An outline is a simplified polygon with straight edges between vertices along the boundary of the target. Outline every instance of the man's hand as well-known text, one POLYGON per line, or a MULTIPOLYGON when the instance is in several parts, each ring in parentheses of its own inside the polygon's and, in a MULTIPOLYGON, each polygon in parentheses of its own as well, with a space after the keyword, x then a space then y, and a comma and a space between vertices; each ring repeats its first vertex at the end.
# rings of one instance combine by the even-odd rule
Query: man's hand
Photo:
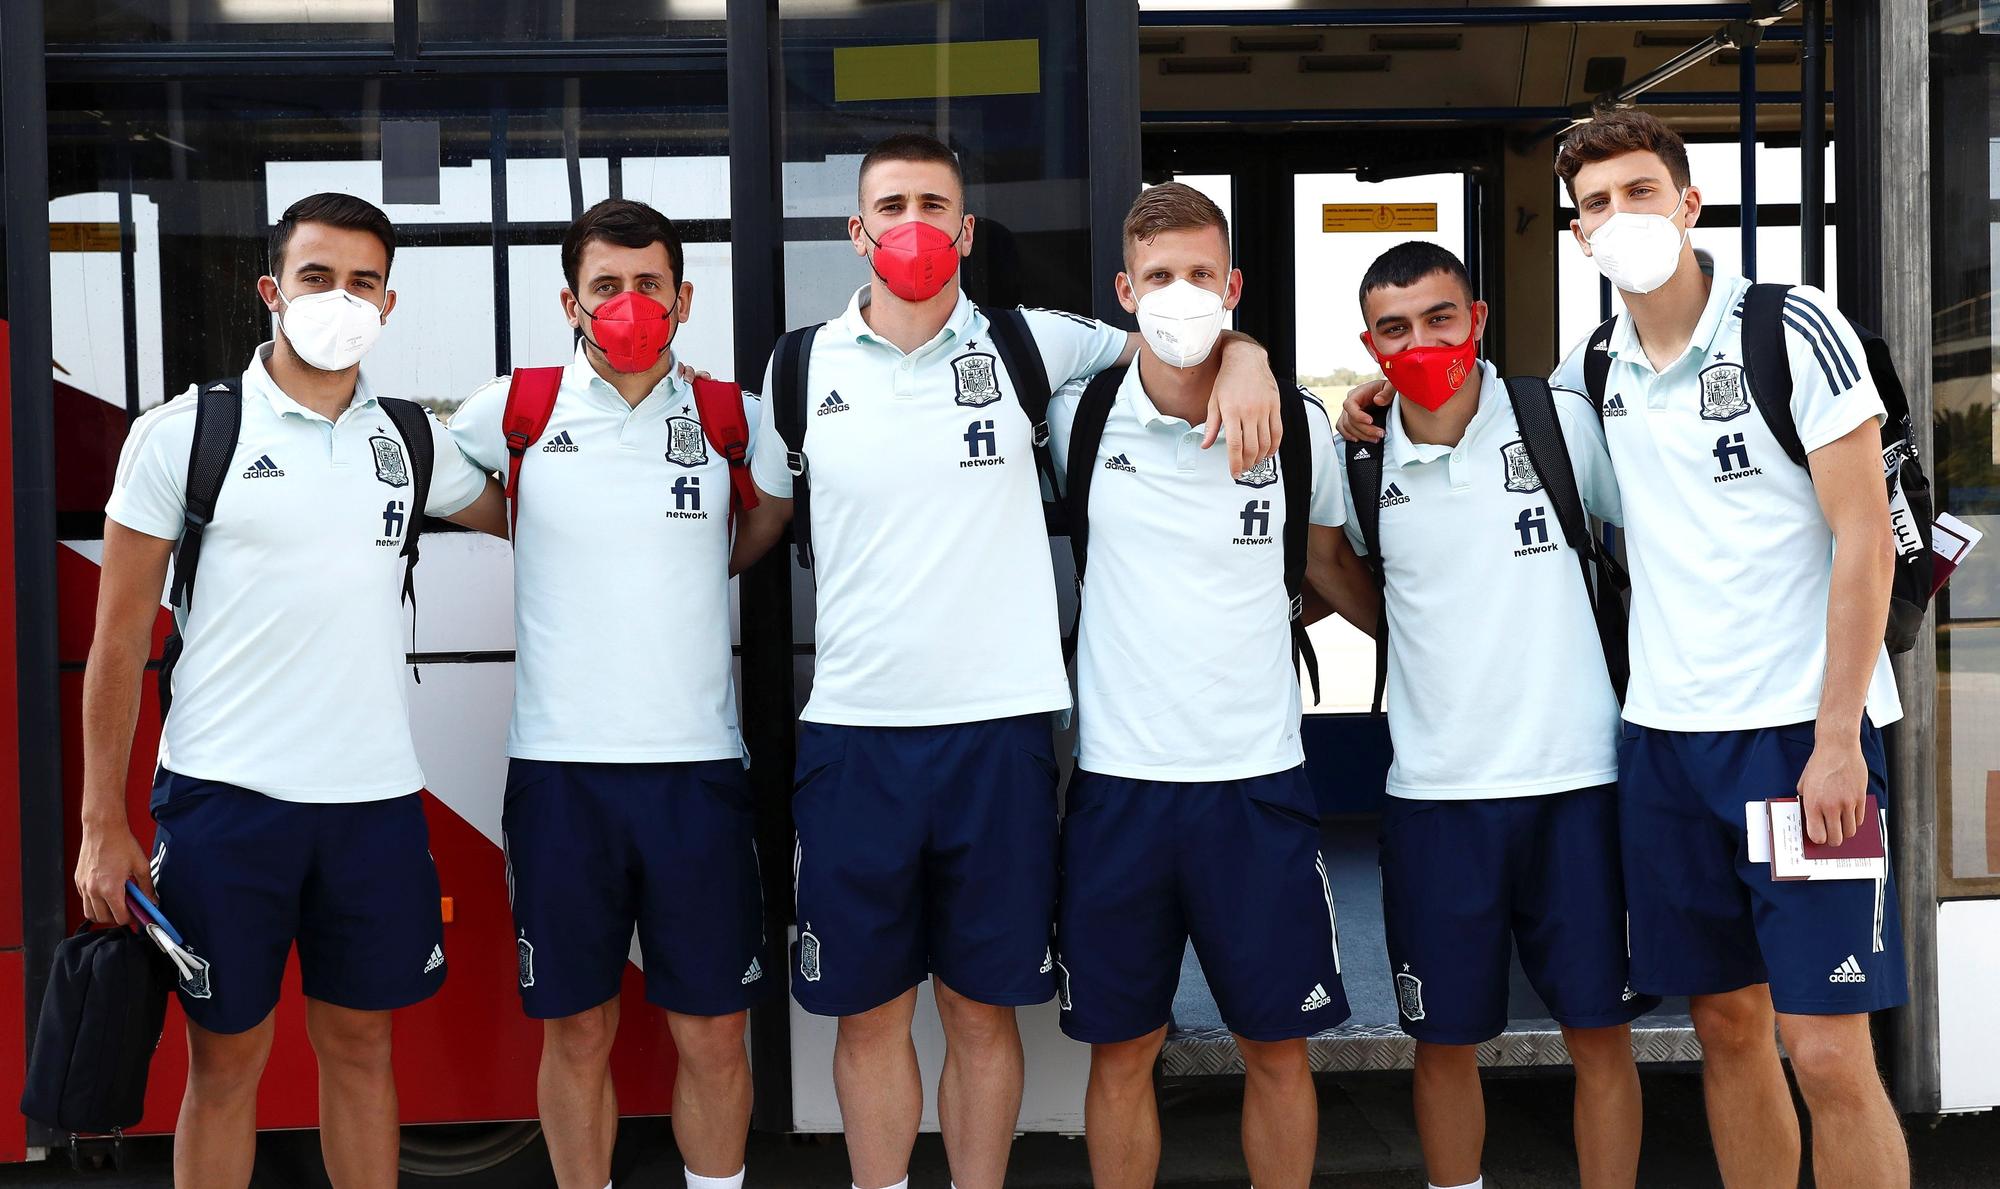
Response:
POLYGON ((696 379, 705 380, 712 379, 711 373, 698 370, 685 362, 677 362, 676 371, 678 379, 685 383, 692 384, 696 379))
POLYGON ((1805 831, 1812 843, 1836 845, 1858 832, 1865 813, 1869 776, 1857 731, 1835 743, 1818 740, 1797 786, 1805 831))
POLYGON ((151 899, 153 895, 148 856, 124 821, 85 822, 74 881, 87 919, 102 924, 131 924, 125 884, 129 878, 151 899))
POLYGON ((1376 424, 1370 414, 1370 407, 1386 407, 1391 402, 1392 390, 1385 379, 1378 378, 1352 388, 1343 402, 1335 428, 1346 439, 1352 441, 1378 441, 1385 437, 1386 430, 1376 424))
POLYGON ((1282 438, 1282 420, 1279 393, 1264 349, 1248 336, 1228 331, 1221 342, 1222 362, 1209 404, 1202 449, 1212 447, 1219 434, 1226 434, 1231 475, 1240 475, 1276 452, 1282 438))

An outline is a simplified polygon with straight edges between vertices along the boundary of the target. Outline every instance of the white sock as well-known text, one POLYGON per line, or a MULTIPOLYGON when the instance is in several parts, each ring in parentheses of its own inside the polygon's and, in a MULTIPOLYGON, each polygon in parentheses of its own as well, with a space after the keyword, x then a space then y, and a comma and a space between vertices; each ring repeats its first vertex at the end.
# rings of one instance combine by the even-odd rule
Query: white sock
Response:
POLYGON ((743 1189, 745 1170, 741 1169, 735 1174, 728 1177, 708 1177, 696 1174, 684 1166, 684 1170, 687 1189, 743 1189))
POLYGON ((1461 1186, 1450 1187, 1433 1185, 1429 1185, 1429 1189, 1483 1189, 1483 1175, 1474 1181, 1461 1186))
MULTIPOLYGON (((909 1185, 909 1180, 906 1174, 906 1177, 892 1185, 884 1187, 884 1189, 908 1189, 909 1185)), ((860 1189, 859 1185, 853 1185, 851 1189, 860 1189)))

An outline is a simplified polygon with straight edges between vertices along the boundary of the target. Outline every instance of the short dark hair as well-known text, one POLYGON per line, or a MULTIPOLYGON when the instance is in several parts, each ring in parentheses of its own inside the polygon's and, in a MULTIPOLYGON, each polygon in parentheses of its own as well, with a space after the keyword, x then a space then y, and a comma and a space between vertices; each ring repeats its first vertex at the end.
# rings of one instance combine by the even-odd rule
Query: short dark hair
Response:
POLYGON ((1227 218, 1214 201, 1201 192, 1183 183, 1167 182, 1144 189, 1133 202, 1124 221, 1122 238, 1125 260, 1129 269, 1132 257, 1131 248, 1135 242, 1150 242, 1163 232, 1213 227, 1221 234, 1226 251, 1230 250, 1230 237, 1227 218))
POLYGON ((1655 115, 1635 109, 1614 109, 1601 112, 1563 134, 1556 162, 1556 172, 1575 203, 1574 178, 1583 166, 1633 152, 1653 152, 1663 161, 1677 190, 1689 187, 1691 176, 1686 146, 1682 138, 1655 115))
POLYGON ((864 157, 857 173, 857 193, 861 181, 876 164, 891 161, 916 162, 931 162, 946 165, 951 171, 963 195, 965 187, 963 172, 957 156, 948 145, 934 136, 917 132, 906 132, 890 136, 876 143, 864 157))
POLYGON ((669 219, 651 206, 634 200, 613 198, 601 201, 587 210, 571 224, 561 243, 561 262, 567 284, 573 294, 577 291, 582 250, 591 242, 600 241, 628 248, 644 248, 659 242, 666 248, 673 281, 676 286, 684 280, 684 253, 681 238, 669 219))
POLYGON ((1455 254, 1439 245, 1426 241, 1406 241, 1387 250, 1373 261, 1364 275, 1359 289, 1359 299, 1364 308, 1367 296, 1376 289, 1407 287, 1428 276, 1442 272, 1455 277, 1464 289, 1469 303, 1476 299, 1469 275, 1463 263, 1455 254))
POLYGON ((314 223, 369 232, 381 242, 385 250, 385 275, 397 248, 394 226, 382 210, 363 199, 345 193, 323 192, 300 199, 286 209, 270 233, 267 249, 267 266, 271 277, 281 279, 288 245, 297 226, 303 223, 314 223))

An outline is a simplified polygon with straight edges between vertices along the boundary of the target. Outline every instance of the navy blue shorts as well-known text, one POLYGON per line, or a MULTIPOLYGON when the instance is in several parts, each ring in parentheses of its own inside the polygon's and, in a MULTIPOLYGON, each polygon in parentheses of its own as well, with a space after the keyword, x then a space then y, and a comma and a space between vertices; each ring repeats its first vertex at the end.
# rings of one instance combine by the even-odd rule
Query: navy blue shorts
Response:
POLYGON ((990 1005, 1014 1006, 1045 1002, 1055 994, 1051 936, 1056 891, 1057 771, 1047 713, 989 721, 923 727, 872 727, 800 723, 794 814, 798 843, 794 863, 799 933, 793 956, 793 994, 803 1008, 818 1015, 851 1016, 887 1003, 933 974, 959 995, 990 1005))
POLYGON ((1658 1005, 1658 999, 1636 994, 1629 980, 1625 900, 1620 869, 1617 794, 1612 785, 1545 795, 1460 801, 1389 798, 1382 818, 1381 855, 1385 932, 1402 1028, 1421 1042, 1449 1045, 1479 1044, 1503 1033, 1509 1019, 1510 948, 1518 948, 1523 969, 1557 1022, 1571 1028, 1624 1025, 1658 1005))
POLYGON ((1061 1027, 1070 1038, 1089 1043, 1114 1043, 1139 1038, 1169 1023, 1184 951, 1190 937, 1224 1022, 1238 1037, 1267 1042, 1306 1037, 1338 1025, 1351 1014, 1341 978, 1333 898, 1323 858, 1316 802, 1301 768, 1254 778, 1211 782, 1162 782, 1077 772, 1070 786, 1063 830, 1061 903, 1057 936, 1061 1027))
POLYGON ((763 920, 752 802, 745 771, 739 760, 668 763, 590 763, 511 759, 502 818, 515 926, 519 988, 529 1017, 561 1019, 617 997, 636 928, 648 1002, 681 1014, 712 1016, 744 1011, 778 983, 762 969, 763 920))
POLYGON ((291 803, 225 783, 194 779, 160 769, 150 802, 156 826, 152 864, 158 905, 204 966, 178 987, 182 1004, 192 1022, 213 1033, 234 1034, 257 1026, 276 1006, 290 949, 297 943, 305 996, 342 1008, 372 1011, 402 1008, 436 994, 446 976, 439 886, 420 795, 352 803, 291 803))
MULTIPOLYGON (((1893 873, 1882 880, 1772 881, 1767 864, 1748 861, 1745 803, 1792 795, 1814 748, 1815 724, 1807 722, 1788 726, 1724 732, 1675 732, 1624 724, 1620 742, 1623 854, 1630 910, 1633 985, 1659 994, 1715 994, 1768 982, 1775 1009, 1792 1014, 1852 1014, 1894 1007, 1907 1001, 1907 981, 1893 873)), ((1885 833, 1890 805, 1881 733, 1864 720, 1861 743, 1869 774, 1868 789, 1880 802, 1885 833)))

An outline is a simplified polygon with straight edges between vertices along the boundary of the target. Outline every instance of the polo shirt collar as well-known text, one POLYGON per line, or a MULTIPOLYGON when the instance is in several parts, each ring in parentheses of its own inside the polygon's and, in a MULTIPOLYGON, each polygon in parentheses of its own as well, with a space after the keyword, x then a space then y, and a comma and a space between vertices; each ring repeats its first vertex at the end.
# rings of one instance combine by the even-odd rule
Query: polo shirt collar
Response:
POLYGON ((586 346, 579 337, 571 364, 564 369, 562 386, 588 400, 606 402, 620 411, 634 412, 655 402, 668 403, 685 398, 690 388, 679 379, 678 359, 669 353, 669 368, 666 374, 637 406, 629 406, 622 394, 599 374, 588 357, 586 346))
MULTIPOLYGON (((1719 273, 1711 279, 1710 294, 1685 353, 1660 374, 1679 364, 1690 351, 1708 355, 1717 337, 1742 299, 1742 292, 1750 282, 1740 275, 1719 273)), ((1632 318, 1628 315, 1617 318, 1608 347, 1613 361, 1634 363, 1650 371, 1652 366, 1642 347, 1632 318)))
MULTIPOLYGON (((308 408, 285 393, 268 371, 267 362, 276 345, 273 340, 264 342, 256 350, 244 374, 244 387, 246 395, 254 393, 262 397, 279 417, 295 414, 308 421, 327 421, 324 417, 308 408)), ((365 371, 357 373, 356 388, 349 409, 365 408, 377 403, 365 371)))
MULTIPOLYGON (((1400 394, 1391 402, 1387 425, 1388 436, 1383 459, 1385 469, 1399 469, 1407 465, 1429 462, 1452 453, 1455 447, 1437 443, 1417 443, 1410 438, 1403 423, 1402 411, 1404 398, 1400 394)), ((1460 446, 1473 442, 1498 415, 1497 408, 1508 400, 1504 382, 1490 361, 1483 358, 1478 360, 1481 377, 1479 393, 1480 404, 1460 439, 1460 446)))
MULTIPOLYGON (((887 339, 875 334, 861 313, 871 301, 873 285, 863 285, 856 291, 840 321, 841 332, 855 342, 871 342, 894 347, 887 339)), ((970 337, 977 308, 960 286, 952 312, 939 335, 923 347, 909 354, 924 355, 935 345, 943 341, 958 342, 970 337)))
POLYGON ((1161 412, 1145 389, 1136 359, 1128 369, 1120 385, 1120 397, 1127 402, 1136 420, 1144 429, 1165 428, 1179 432, 1192 428, 1192 424, 1183 418, 1167 415, 1161 412))

